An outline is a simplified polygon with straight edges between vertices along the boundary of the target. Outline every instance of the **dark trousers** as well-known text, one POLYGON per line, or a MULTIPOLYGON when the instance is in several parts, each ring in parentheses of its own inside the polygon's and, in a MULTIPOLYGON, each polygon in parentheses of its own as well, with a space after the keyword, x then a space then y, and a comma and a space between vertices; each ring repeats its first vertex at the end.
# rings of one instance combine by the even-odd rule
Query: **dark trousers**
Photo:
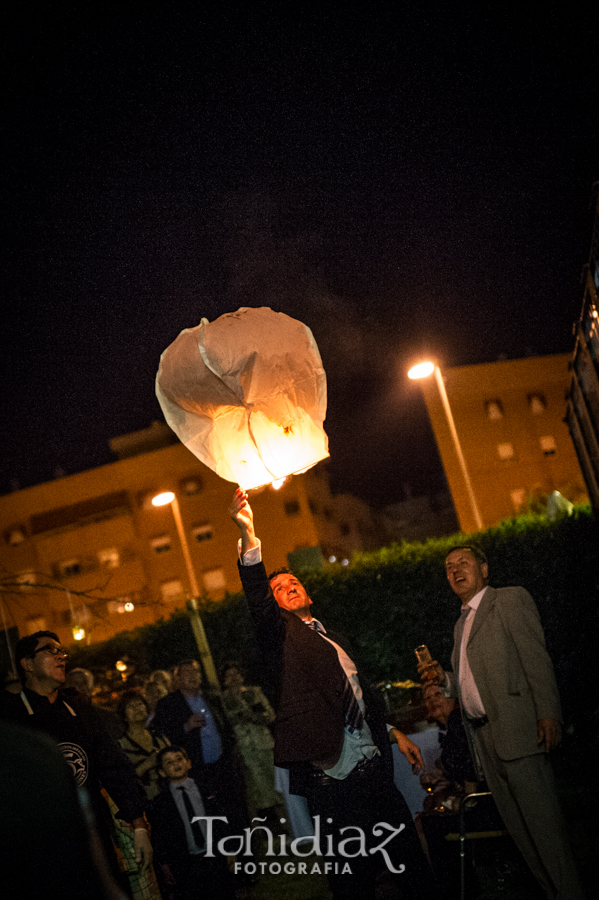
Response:
POLYGON ((204 765, 203 774, 208 791, 216 796, 216 801, 222 809, 223 814, 227 816, 229 833, 236 834, 242 833, 243 829, 249 826, 245 787, 240 760, 235 751, 222 756, 217 762, 204 765))
POLYGON ((227 866, 226 861, 223 857, 207 858, 202 855, 189 855, 185 863, 178 863, 176 871, 175 900, 200 900, 204 898, 212 900, 235 900, 234 878, 227 866))
POLYGON ((381 757, 375 757, 371 762, 357 767, 345 780, 338 780, 315 771, 308 781, 307 798, 311 815, 321 817, 321 848, 324 855, 327 851, 327 835, 333 835, 334 857, 323 858, 338 864, 338 873, 328 873, 329 886, 336 900, 372 900, 376 897, 392 900, 399 897, 403 900, 427 900, 434 895, 432 874, 425 857, 409 810, 402 796, 393 783, 392 776, 381 757), (397 829, 403 823, 404 829, 388 841, 383 849, 389 857, 389 864, 382 851, 368 852, 381 844, 393 833, 387 829, 376 829, 377 823, 387 823, 397 829), (346 851, 352 854, 352 858, 345 857, 338 850, 339 843, 348 838, 357 838, 345 846, 346 851), (345 863, 349 864, 351 874, 340 874, 345 863), (389 868, 398 869, 403 865, 405 869, 400 873, 391 872, 389 868), (361 832, 365 837, 361 848, 358 838, 361 832), (353 855, 365 846, 365 854, 353 855), (341 828, 350 828, 341 835, 341 828))

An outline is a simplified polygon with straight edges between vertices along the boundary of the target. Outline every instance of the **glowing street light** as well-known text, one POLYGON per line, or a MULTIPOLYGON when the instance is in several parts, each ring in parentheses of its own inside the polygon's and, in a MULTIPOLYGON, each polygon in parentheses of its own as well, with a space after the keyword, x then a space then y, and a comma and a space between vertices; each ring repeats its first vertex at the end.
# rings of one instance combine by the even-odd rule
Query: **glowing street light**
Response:
POLYGON ((196 641, 208 682, 217 690, 220 690, 217 674, 199 611, 197 601, 200 592, 181 515, 178 499, 173 492, 167 491, 152 497, 152 505, 156 507, 165 506, 170 504, 173 515, 183 554, 192 596, 187 602, 186 606, 196 641))
POLYGON ((460 469, 465 485, 474 520, 479 531, 483 529, 483 522, 475 496, 451 410, 440 368, 432 362, 426 361, 412 367, 407 374, 410 379, 415 380, 427 377, 434 373, 437 386, 453 442, 460 469))
POLYGON ((153 497, 151 502, 155 507, 159 507, 170 504, 175 500, 175 493, 168 491, 159 494, 153 497))

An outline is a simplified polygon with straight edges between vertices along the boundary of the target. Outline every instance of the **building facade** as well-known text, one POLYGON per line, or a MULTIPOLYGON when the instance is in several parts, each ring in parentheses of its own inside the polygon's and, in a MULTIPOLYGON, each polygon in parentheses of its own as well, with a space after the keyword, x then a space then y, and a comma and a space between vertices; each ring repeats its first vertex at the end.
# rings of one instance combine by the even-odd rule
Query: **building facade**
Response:
MULTIPOLYGON (((568 353, 445 369, 442 374, 447 395, 476 502, 485 528, 526 510, 556 489, 574 503, 588 499, 583 477, 564 417, 566 413, 566 395, 570 380, 568 353)), ((478 530, 440 394, 434 379, 426 377, 421 383, 428 411, 461 528, 466 533, 478 530)))
MULTIPOLYGON (((150 500, 161 491, 176 493, 194 573, 201 592, 216 600, 241 588, 235 563, 238 530, 226 514, 235 486, 217 477, 178 442, 173 444, 171 430, 157 424, 150 429, 112 441, 111 446, 122 457, 114 463, 8 494, 0 498, 0 583, 2 614, 0 625, 7 632, 16 627, 21 636, 42 629, 52 629, 67 646, 77 637, 89 642, 102 641, 123 630, 155 621, 184 606, 191 592, 182 546, 170 505, 155 508, 150 500)), ((287 565, 288 555, 318 545, 318 536, 308 502, 303 475, 287 481, 277 492, 270 486, 253 493, 252 504, 265 550, 265 563, 271 568, 287 565)))
POLYGON ((596 209, 589 262, 585 273, 583 305, 580 319, 576 327, 576 342, 572 364, 571 380, 567 408, 566 419, 595 514, 599 515, 599 184, 596 184, 596 209))

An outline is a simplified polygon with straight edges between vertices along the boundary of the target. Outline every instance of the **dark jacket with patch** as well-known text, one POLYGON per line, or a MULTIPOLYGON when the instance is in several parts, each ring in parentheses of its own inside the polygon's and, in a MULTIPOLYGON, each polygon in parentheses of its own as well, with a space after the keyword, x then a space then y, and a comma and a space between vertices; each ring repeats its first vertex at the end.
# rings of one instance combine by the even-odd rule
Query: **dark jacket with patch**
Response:
POLYGON ((105 788, 117 805, 120 819, 130 822, 143 815, 145 802, 142 790, 132 765, 106 730, 98 713, 91 705, 78 701, 70 696, 64 701, 59 693, 55 702, 51 704, 47 698, 25 687, 24 692, 34 714, 30 714, 21 696, 5 692, 0 695, 0 718, 12 721, 49 735, 57 744, 70 768, 77 785, 86 787, 100 823, 107 820, 108 808, 101 794, 101 787, 105 788))

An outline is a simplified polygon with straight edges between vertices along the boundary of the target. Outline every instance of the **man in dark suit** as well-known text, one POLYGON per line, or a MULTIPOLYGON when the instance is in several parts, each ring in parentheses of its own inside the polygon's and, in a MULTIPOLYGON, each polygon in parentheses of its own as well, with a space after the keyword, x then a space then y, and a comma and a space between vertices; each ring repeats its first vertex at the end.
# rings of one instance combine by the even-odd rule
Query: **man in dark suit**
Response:
POLYGON ((544 635, 536 605, 528 592, 522 587, 493 588, 488 585, 488 564, 485 556, 477 546, 464 545, 452 548, 445 559, 449 585, 462 602, 462 614, 455 628, 451 672, 446 674, 437 662, 437 676, 461 702, 465 726, 498 809, 515 842, 547 896, 553 900, 581 900, 584 896, 568 844, 566 828, 558 802, 548 752, 561 742, 561 707, 552 664, 546 649, 544 635))
POLYGON ((153 725, 156 730, 165 734, 173 744, 184 748, 191 762, 194 777, 199 778, 208 785, 210 792, 216 794, 229 819, 230 828, 237 834, 247 825, 247 812, 245 804, 245 790, 233 732, 224 712, 220 698, 217 694, 209 690, 202 691, 202 674, 198 661, 192 659, 179 662, 176 672, 179 689, 158 700, 153 725))
POLYGON ((229 513, 241 531, 239 572, 275 699, 275 764, 290 769, 290 792, 306 795, 312 816, 320 816, 319 825, 324 835, 323 850, 351 833, 354 842, 350 853, 339 848, 327 876, 335 898, 374 898, 377 885, 388 893, 384 896, 425 899, 429 894, 431 876, 425 861, 408 808, 393 783, 391 744, 394 740, 416 770, 423 765, 419 748, 395 728, 388 730, 373 698, 365 699, 355 663, 343 638, 325 630, 310 612, 312 602, 302 584, 287 569, 267 577, 246 492, 237 489, 229 513), (380 849, 382 834, 388 842, 380 849), (386 823, 384 830, 377 830, 378 823, 386 823), (342 872, 345 863, 352 874, 342 872))
MULTIPOLYGON (((217 900, 234 900, 235 894, 233 877, 227 868, 226 859, 218 853, 206 857, 206 825, 192 820, 196 817, 223 815, 213 798, 190 777, 191 763, 184 748, 176 746, 162 748, 158 755, 157 764, 159 773, 164 780, 163 788, 152 805, 149 812, 156 861, 166 886, 174 888, 175 900, 195 900, 202 895, 217 900)), ((221 835, 218 822, 213 822, 212 839, 216 843, 221 835)))

